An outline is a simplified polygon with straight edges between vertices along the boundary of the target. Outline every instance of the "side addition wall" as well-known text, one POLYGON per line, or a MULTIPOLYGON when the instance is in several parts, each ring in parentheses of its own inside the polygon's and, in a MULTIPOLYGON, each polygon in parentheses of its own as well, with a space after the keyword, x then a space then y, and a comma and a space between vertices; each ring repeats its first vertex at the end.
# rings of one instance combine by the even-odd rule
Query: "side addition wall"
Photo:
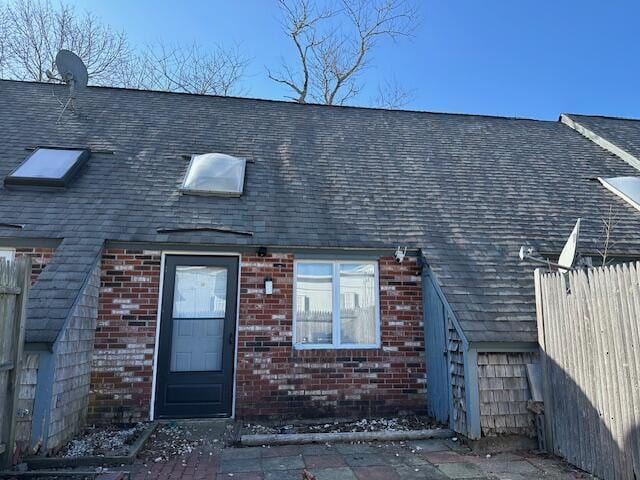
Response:
POLYGON ((98 296, 100 277, 100 268, 97 264, 92 271, 86 285, 81 293, 64 330, 54 345, 54 355, 55 363, 53 373, 54 378, 51 408, 49 418, 48 438, 46 444, 47 449, 59 448, 84 426, 86 421, 91 373, 91 364, 98 304, 98 296))
POLYGON ((532 437, 536 434, 533 415, 527 408, 527 401, 531 398, 526 373, 526 364, 538 362, 538 353, 523 353, 478 353, 478 378, 481 428, 483 436, 492 436, 504 434, 514 434, 532 437))

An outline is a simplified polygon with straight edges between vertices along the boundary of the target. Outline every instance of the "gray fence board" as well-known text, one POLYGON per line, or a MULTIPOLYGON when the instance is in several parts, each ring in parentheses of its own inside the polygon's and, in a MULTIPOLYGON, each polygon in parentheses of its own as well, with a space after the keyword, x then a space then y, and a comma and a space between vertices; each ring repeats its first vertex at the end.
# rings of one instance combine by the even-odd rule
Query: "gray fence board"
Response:
POLYGON ((537 316, 539 341, 542 355, 541 362, 543 394, 545 404, 546 440, 549 450, 564 457, 570 462, 602 478, 611 479, 627 479, 640 478, 640 264, 627 264, 613 267, 604 267, 566 273, 535 274, 537 316))
POLYGON ((27 257, 22 257, 12 262, 0 261, 0 364, 4 366, 0 373, 0 468, 8 466, 11 462, 14 450, 16 430, 16 411, 19 389, 20 368, 23 349, 26 312, 26 304, 31 274, 31 260, 27 257))

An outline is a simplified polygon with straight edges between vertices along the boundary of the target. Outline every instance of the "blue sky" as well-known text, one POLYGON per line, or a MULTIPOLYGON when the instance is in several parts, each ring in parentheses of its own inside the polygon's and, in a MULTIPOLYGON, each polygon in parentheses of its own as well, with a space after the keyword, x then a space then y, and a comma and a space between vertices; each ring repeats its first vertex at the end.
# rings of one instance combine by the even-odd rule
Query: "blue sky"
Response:
MULTIPOLYGON (((420 26, 411 40, 385 44, 376 52, 374 63, 367 76, 370 81, 360 101, 364 103, 373 98, 379 82, 393 78, 413 93, 413 99, 407 107, 411 109, 556 119, 561 112, 586 113, 640 117, 640 38, 639 34, 640 2, 633 0, 419 0, 420 26)), ((293 58, 293 48, 281 32, 274 0, 219 0, 178 2, 162 0, 73 0, 79 8, 92 10, 115 28, 125 30, 133 42, 143 44, 157 40, 190 42, 194 40, 203 45, 218 44, 239 45, 252 60, 244 86, 247 96, 282 99, 286 91, 266 78, 266 66, 277 67, 280 58, 293 58)))

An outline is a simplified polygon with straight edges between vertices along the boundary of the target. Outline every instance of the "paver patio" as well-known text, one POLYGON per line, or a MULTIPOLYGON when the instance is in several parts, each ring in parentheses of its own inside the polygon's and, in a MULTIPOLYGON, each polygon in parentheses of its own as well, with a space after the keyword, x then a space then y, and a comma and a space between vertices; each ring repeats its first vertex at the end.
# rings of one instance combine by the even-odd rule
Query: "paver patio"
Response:
POLYGON ((217 480, 302 480, 304 468, 319 480, 386 480, 431 479, 435 480, 462 479, 518 480, 527 479, 569 479, 592 478, 558 459, 531 453, 507 453, 487 457, 477 455, 458 443, 450 440, 427 440, 422 441, 389 444, 383 443, 286 446, 269 447, 227 448, 219 452, 195 451, 187 455, 164 462, 145 464, 140 461, 133 467, 132 478, 136 480, 150 479, 217 480))

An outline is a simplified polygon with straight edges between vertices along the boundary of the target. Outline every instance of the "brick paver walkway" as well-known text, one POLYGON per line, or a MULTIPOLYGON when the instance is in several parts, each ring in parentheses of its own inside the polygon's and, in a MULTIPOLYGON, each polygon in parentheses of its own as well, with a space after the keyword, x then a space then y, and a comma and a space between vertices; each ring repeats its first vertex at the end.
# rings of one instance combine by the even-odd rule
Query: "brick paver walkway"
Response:
POLYGON ((481 479, 573 479, 589 477, 557 459, 533 454, 501 454, 488 457, 475 455, 457 443, 449 440, 427 440, 398 444, 350 444, 233 448, 228 448, 216 453, 201 451, 167 461, 149 464, 137 463, 132 473, 132 479, 235 480, 302 480, 303 469, 307 470, 319 480, 330 480, 481 479))

